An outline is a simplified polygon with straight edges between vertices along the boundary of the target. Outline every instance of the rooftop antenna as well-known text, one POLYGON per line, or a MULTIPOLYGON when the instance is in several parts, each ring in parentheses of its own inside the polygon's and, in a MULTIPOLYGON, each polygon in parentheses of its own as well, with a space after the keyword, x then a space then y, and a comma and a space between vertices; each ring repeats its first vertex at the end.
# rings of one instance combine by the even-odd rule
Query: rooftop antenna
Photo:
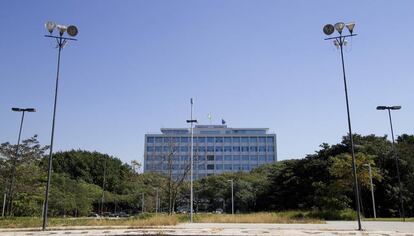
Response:
POLYGON ((212 125, 212 117, 211 113, 212 112, 208 113, 208 117, 210 125, 212 125))

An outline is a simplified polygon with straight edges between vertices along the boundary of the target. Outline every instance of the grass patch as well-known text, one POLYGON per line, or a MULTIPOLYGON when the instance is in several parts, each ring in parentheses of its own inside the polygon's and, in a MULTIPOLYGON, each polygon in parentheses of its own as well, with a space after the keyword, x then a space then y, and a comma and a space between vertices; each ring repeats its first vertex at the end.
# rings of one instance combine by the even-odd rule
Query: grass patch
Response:
MULTIPOLYGON (((49 227, 88 226, 122 226, 139 227, 154 226, 171 225, 175 225, 179 223, 177 216, 160 215, 156 216, 151 214, 145 214, 138 217, 125 218, 113 219, 101 218, 103 219, 95 218, 49 218, 49 227)), ((15 218, 10 218, 0 219, 0 228, 22 228, 41 227, 42 223, 42 219, 38 217, 17 217, 15 218)))
POLYGON ((324 223, 324 220, 310 218, 300 214, 297 212, 268 213, 267 213, 263 212, 264 213, 239 214, 232 215, 230 214, 197 214, 194 218, 194 222, 199 223, 324 223))
POLYGON ((346 209, 344 210, 339 210, 341 211, 336 210, 314 211, 310 211, 312 212, 305 213, 306 216, 312 218, 328 220, 355 220, 357 217, 356 212, 351 209, 346 209))

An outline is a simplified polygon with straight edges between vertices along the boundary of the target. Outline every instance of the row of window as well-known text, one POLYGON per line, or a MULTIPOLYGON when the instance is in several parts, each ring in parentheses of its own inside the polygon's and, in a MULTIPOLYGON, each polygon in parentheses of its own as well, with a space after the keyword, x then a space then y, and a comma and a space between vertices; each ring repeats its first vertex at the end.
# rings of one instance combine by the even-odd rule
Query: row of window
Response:
MULTIPOLYGON (((255 143, 260 142, 258 143, 263 143, 267 141, 267 143, 273 143, 274 141, 274 137, 194 137, 194 142, 197 143, 241 143, 255 143)), ((187 137, 147 137, 147 143, 179 143, 177 142, 184 143, 189 143, 191 138, 187 137)))
MULTIPOLYGON (((251 156, 247 155, 216 155, 217 156, 212 155, 209 155, 205 156, 194 156, 194 161, 198 162, 201 161, 257 161, 265 161, 267 160, 274 161, 275 159, 274 155, 267 155, 269 156, 263 155, 255 155, 251 156)), ((162 156, 147 156, 147 161, 167 161, 168 157, 162 156)), ((190 157, 188 156, 173 156, 172 159, 173 162, 182 161, 190 161, 190 157)))
MULTIPOLYGON (((259 164, 253 163, 251 164, 201 164, 197 165, 196 170, 215 170, 222 171, 220 170, 229 171, 248 171, 253 169, 259 166, 259 164)), ((169 166, 165 164, 158 164, 154 165, 150 164, 146 164, 146 169, 150 171, 164 170, 164 171, 169 169, 169 166)), ((175 164, 171 165, 171 170, 183 170, 188 169, 188 165, 182 165, 175 164)))
MULTIPOLYGON (((276 147, 272 146, 210 146, 204 147, 206 146, 202 146, 200 147, 194 147, 194 152, 202 153, 209 152, 267 152, 274 152, 276 147)), ((172 147, 168 146, 147 146, 147 149, 146 147, 147 152, 188 152, 190 151, 190 147, 186 146, 176 146, 172 147)))

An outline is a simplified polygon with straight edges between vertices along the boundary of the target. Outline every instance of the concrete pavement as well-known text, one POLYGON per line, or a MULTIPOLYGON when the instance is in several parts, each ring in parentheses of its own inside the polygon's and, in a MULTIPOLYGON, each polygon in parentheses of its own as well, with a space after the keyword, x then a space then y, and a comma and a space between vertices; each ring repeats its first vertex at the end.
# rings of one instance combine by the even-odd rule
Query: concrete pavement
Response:
POLYGON ((238 235, 242 236, 249 235, 260 235, 307 236, 314 236, 312 235, 325 236, 331 235, 338 236, 343 236, 347 235, 358 236, 414 236, 414 222, 363 222, 364 231, 356 231, 356 222, 344 221, 329 221, 325 224, 230 224, 205 223, 181 224, 174 226, 170 226, 146 228, 110 227, 90 227, 64 228, 54 229, 44 232, 37 229, 0 229, 0 235, 26 236, 29 235, 80 235, 88 236, 95 235, 216 235, 221 235, 225 236, 232 235, 238 235))

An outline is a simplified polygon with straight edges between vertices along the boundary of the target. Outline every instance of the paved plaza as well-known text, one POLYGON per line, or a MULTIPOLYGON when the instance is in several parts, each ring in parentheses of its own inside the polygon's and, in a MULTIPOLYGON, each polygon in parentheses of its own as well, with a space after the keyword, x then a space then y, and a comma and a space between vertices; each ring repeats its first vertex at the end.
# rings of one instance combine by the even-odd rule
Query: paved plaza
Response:
POLYGON ((356 223, 348 221, 329 221, 325 224, 226 224, 206 223, 180 224, 176 226, 171 226, 135 229, 126 227, 72 227, 69 229, 61 228, 57 228, 47 231, 41 231, 38 229, 0 229, 0 235, 26 236, 29 235, 83 235, 87 236, 92 235, 227 235, 278 235, 289 236, 316 235, 321 236, 330 235, 341 236, 350 235, 357 236, 361 235, 368 236, 414 236, 414 222, 363 222, 363 231, 356 230, 356 223))

